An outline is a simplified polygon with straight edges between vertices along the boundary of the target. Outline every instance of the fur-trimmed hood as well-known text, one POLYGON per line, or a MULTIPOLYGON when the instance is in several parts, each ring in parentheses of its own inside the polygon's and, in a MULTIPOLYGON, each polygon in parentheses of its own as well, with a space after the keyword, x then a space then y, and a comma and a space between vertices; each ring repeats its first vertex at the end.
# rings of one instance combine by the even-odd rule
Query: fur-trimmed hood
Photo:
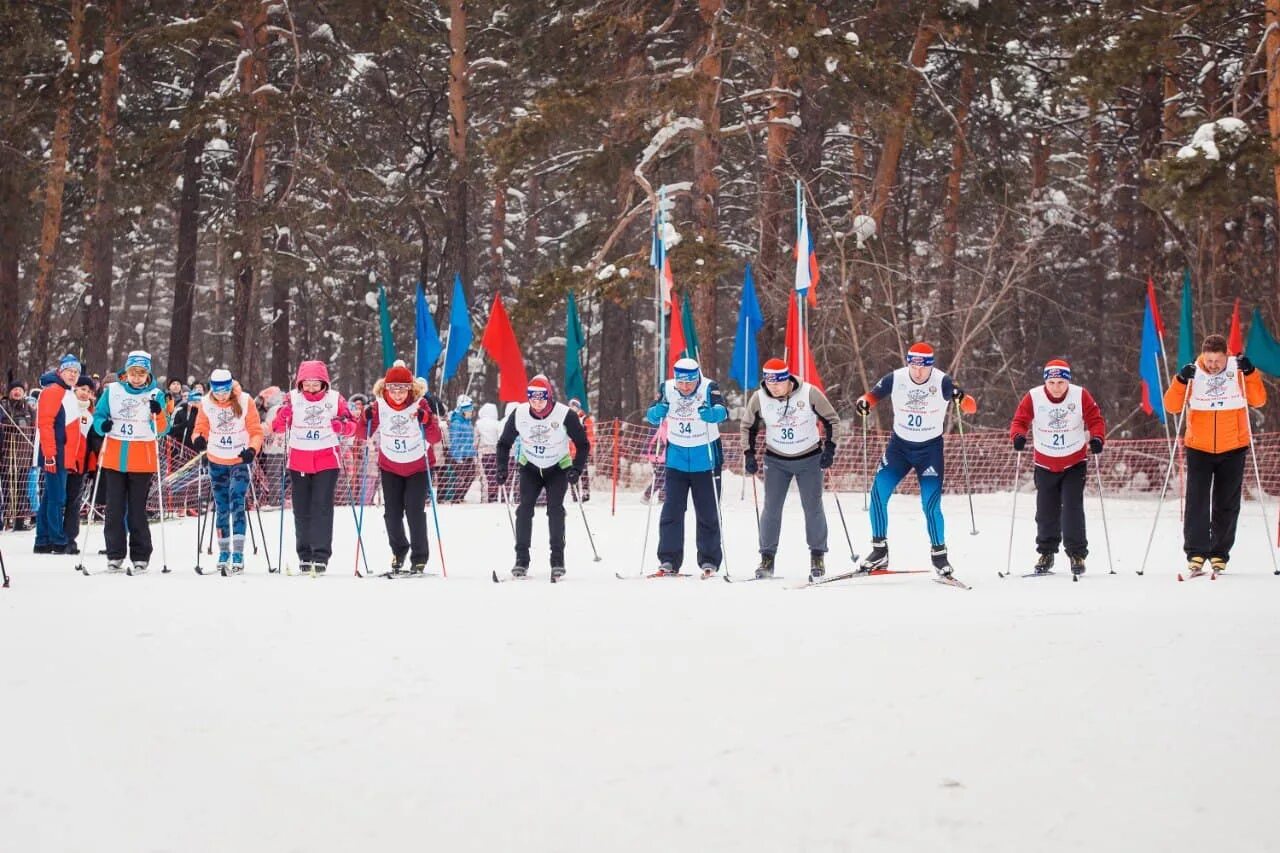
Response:
MULTIPOLYGON (((407 403, 412 404, 423 398, 427 390, 427 384, 425 379, 421 377, 416 377, 413 382, 411 390, 407 398, 407 403)), ((384 394, 385 388, 385 379, 380 378, 375 381, 372 391, 372 397, 379 399, 386 399, 384 394)))

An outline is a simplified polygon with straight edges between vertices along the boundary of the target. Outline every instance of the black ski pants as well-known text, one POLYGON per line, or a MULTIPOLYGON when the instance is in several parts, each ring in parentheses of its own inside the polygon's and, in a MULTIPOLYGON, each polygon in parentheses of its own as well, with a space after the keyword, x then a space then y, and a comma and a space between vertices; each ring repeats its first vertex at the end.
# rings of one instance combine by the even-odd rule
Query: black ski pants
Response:
POLYGON ((147 502, 154 475, 150 473, 127 473, 105 468, 102 473, 101 486, 106 496, 106 508, 104 528, 107 556, 109 560, 123 560, 127 554, 133 563, 149 562, 153 550, 152 539, 148 523, 147 502))
POLYGON ((425 506, 427 491, 427 475, 425 470, 408 476, 404 476, 383 470, 381 476, 384 505, 384 518, 388 539, 393 555, 401 559, 408 553, 411 563, 425 563, 429 556, 428 532, 425 506), (406 520, 410 534, 406 540, 405 527, 406 520))
POLYGON ((327 564, 332 554, 332 538, 335 491, 339 472, 336 468, 312 474, 304 474, 290 469, 295 530, 296 552, 300 563, 312 563, 327 564))
POLYGON ((1038 466, 1034 469, 1034 480, 1037 490, 1036 522, 1037 526, 1036 551, 1041 554, 1056 554, 1061 543, 1068 557, 1086 558, 1088 554, 1084 497, 1088 462, 1087 458, 1061 472, 1053 472, 1038 466))
POLYGON ((519 473, 519 502, 516 513, 516 563, 528 567, 530 559, 529 551, 532 535, 532 521, 534 510, 540 494, 545 490, 549 531, 550 561, 552 566, 564 566, 565 528, 566 512, 564 502, 568 486, 567 469, 556 467, 541 469, 529 462, 516 466, 519 473))
POLYGON ((1187 557, 1200 556, 1207 558, 1218 557, 1228 561, 1234 543, 1242 497, 1242 486, 1248 448, 1242 448, 1215 454, 1190 448, 1186 448, 1186 495, 1184 525, 1184 550, 1187 557))

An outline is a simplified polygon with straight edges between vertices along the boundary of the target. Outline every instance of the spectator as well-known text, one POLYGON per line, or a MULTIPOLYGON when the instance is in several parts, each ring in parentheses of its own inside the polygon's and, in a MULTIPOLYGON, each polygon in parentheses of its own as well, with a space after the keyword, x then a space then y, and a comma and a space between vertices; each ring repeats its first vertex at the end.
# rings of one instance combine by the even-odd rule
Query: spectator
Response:
POLYGON ((6 397, 0 405, 0 473, 0 498, 3 502, 3 517, 0 521, 9 523, 15 531, 28 530, 28 517, 34 513, 27 500, 27 487, 33 456, 35 414, 27 398, 25 382, 16 380, 9 383, 6 397))
POLYGON ((474 426, 473 422, 475 411, 472 399, 466 393, 457 397, 455 411, 450 415, 448 434, 448 456, 451 464, 445 478, 446 494, 443 498, 446 502, 458 503, 463 500, 476 474, 476 452, 474 426))
POLYGON ((85 484, 92 485, 92 478, 97 469, 97 455, 102 443, 102 436, 90 429, 92 423, 96 384, 92 378, 81 375, 74 388, 74 393, 80 412, 79 429, 82 440, 79 463, 76 470, 67 475, 67 499, 64 518, 64 528, 67 540, 65 554, 80 554, 76 540, 80 530, 80 516, 83 503, 93 496, 84 494, 85 484))
POLYGON ((485 503, 498 501, 498 483, 496 477, 496 447, 503 428, 503 422, 499 421, 497 407, 492 403, 487 403, 481 406, 475 425, 476 447, 484 480, 484 499, 485 503))
POLYGON ((170 436, 183 446, 194 451, 193 433, 203 395, 194 385, 187 397, 184 405, 179 406, 173 417, 170 436))
POLYGON ((80 472, 83 440, 79 427, 80 408, 72 389, 80 377, 81 365, 75 354, 62 356, 55 374, 42 377, 46 382, 37 410, 37 464, 44 469, 44 490, 37 515, 37 528, 34 552, 38 554, 65 553, 68 543, 64 522, 67 499, 68 474, 80 472))

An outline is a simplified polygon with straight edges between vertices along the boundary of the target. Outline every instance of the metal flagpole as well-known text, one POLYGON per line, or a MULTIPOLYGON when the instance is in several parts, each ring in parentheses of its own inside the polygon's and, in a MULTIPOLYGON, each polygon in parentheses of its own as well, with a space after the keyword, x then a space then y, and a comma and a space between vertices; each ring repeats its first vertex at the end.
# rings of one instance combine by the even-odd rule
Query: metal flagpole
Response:
MULTIPOLYGON (((797 361, 801 381, 807 381, 807 366, 805 361, 807 336, 805 302, 807 291, 797 297, 798 314, 797 361)), ((800 241, 802 234, 804 211, 803 188, 798 178, 795 183, 796 189, 796 207, 797 225, 796 252, 800 252, 800 241)), ((800 260, 797 256, 797 270, 800 260)))
POLYGON ((660 388, 666 376, 666 336, 664 332, 664 317, 663 284, 662 279, 666 261, 665 235, 663 234, 664 212, 666 201, 666 190, 664 186, 659 189, 658 206, 655 219, 655 241, 657 265, 655 284, 655 307, 658 356, 656 367, 657 384, 660 388))

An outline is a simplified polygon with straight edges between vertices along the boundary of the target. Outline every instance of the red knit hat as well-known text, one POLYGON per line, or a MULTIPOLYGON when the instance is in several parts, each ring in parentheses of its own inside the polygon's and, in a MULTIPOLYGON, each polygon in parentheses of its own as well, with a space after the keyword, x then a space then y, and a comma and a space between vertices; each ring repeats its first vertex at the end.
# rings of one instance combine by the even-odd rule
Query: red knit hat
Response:
POLYGON ((414 380, 412 373, 402 361, 397 361, 392 367, 388 369, 384 377, 384 384, 412 384, 414 380))
POLYGON ((1053 378, 1058 378, 1068 380, 1072 379, 1071 369, 1069 363, 1063 359, 1051 359, 1045 365, 1043 371, 1043 378, 1046 380, 1053 378))
POLYGON ((906 360, 907 364, 911 365, 932 366, 934 362, 934 350, 930 344, 923 342, 917 342, 910 347, 907 353, 906 360))
POLYGON ((785 382, 790 378, 790 374, 788 366, 782 359, 776 358, 771 358, 764 363, 762 370, 764 380, 770 382, 785 382))
POLYGON ((527 391, 531 399, 536 394, 545 394, 545 398, 549 400, 553 399, 553 393, 551 384, 548 378, 542 374, 538 374, 530 380, 527 387, 527 391))

